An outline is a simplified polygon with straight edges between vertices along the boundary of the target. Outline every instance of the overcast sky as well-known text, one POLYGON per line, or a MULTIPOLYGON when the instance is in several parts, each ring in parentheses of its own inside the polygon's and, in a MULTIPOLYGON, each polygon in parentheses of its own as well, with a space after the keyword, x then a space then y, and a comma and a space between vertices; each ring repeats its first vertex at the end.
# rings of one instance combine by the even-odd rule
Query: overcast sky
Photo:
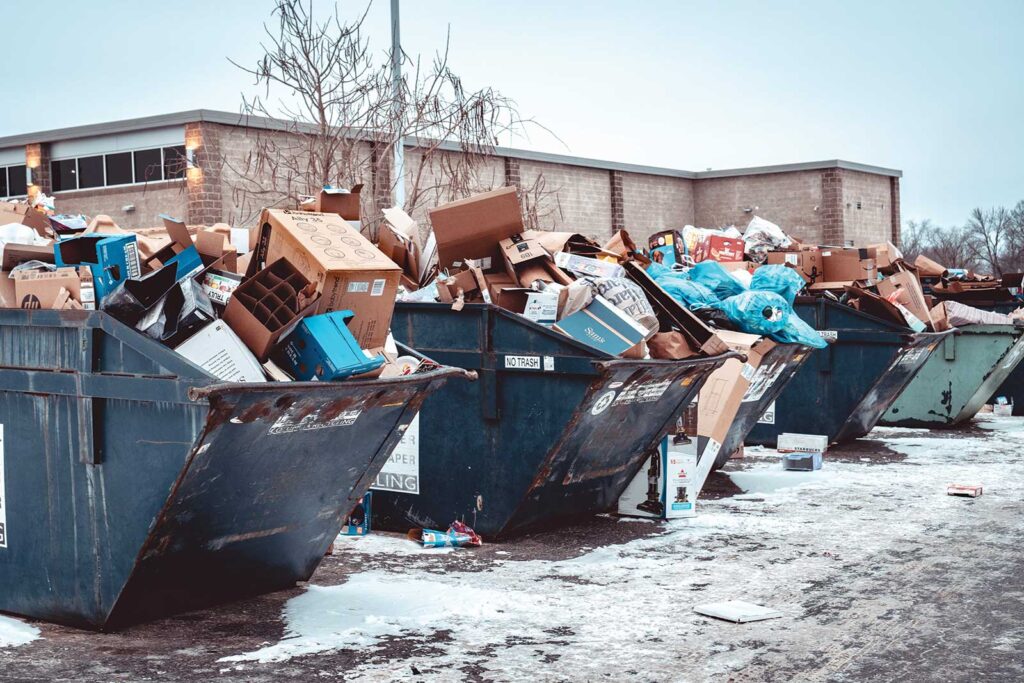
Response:
MULTIPOLYGON (((692 170, 703 170, 839 158, 903 170, 903 219, 929 217, 942 224, 962 223, 973 206, 1010 205, 1024 198, 1024 40, 1024 1, 922 2, 685 2, 675 1, 591 2, 402 0, 403 46, 408 53, 433 54, 451 28, 453 65, 470 87, 493 85, 558 135, 561 141, 539 133, 514 145, 575 155, 692 170)), ((225 59, 253 62, 272 0, 178 0, 158 3, 121 0, 51 0, 46 3, 6 0, 2 5, 6 31, 0 73, 6 95, 0 99, 0 135, 200 108, 236 110, 250 80, 225 59)), ((388 1, 376 0, 366 24, 376 49, 388 49, 388 1)), ((345 12, 358 12, 365 3, 342 2, 345 12)))

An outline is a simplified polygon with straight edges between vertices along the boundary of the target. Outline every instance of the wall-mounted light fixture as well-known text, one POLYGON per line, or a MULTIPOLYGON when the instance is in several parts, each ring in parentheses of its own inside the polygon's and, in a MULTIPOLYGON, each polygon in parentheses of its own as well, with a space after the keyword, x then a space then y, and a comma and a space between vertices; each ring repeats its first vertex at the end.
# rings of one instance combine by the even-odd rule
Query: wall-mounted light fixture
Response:
POLYGON ((26 183, 28 186, 37 185, 40 183, 40 174, 38 166, 26 166, 26 183))
POLYGON ((198 168, 196 157, 196 152, 195 148, 186 148, 185 154, 186 160, 186 168, 191 169, 198 168))

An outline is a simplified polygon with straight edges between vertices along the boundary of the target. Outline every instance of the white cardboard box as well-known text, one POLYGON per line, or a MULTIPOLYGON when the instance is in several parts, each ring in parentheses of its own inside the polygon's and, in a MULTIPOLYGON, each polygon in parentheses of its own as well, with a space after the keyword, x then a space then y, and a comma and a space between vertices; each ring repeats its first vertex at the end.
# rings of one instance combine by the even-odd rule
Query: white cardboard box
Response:
POLYGON ((261 365, 252 353, 224 321, 216 320, 176 347, 175 351, 219 379, 229 382, 266 382, 261 365))
POLYGON ((667 436, 662 442, 657 457, 649 458, 617 502, 619 515, 665 519, 696 517, 696 498, 699 493, 695 476, 697 462, 695 441, 690 444, 671 445, 667 436))
POLYGON ((776 451, 780 453, 826 453, 828 445, 828 439, 827 435, 789 433, 781 433, 778 438, 776 451))

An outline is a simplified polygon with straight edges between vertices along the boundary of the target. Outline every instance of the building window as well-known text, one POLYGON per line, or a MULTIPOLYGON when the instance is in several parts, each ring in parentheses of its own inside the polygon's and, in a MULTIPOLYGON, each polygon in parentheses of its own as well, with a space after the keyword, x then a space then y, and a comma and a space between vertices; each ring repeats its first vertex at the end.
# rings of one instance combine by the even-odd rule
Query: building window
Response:
POLYGON ((132 152, 125 152, 116 154, 109 154, 105 156, 106 185, 120 185, 131 184, 133 180, 132 152))
POLYGON ((6 169, 0 167, 0 177, 6 172, 6 187, 0 192, 0 196, 17 197, 26 196, 28 184, 26 178, 27 166, 24 164, 8 166, 6 169))
POLYGON ((164 180, 180 179, 185 177, 185 147, 177 146, 121 152, 108 154, 51 161, 51 175, 54 192, 93 188, 118 186, 164 180))
POLYGON ((160 149, 134 151, 135 179, 136 183, 148 182, 163 179, 162 174, 162 154, 160 149))
POLYGON ((77 159, 66 159, 51 161, 51 177, 54 191, 61 191, 78 189, 77 176, 77 159))

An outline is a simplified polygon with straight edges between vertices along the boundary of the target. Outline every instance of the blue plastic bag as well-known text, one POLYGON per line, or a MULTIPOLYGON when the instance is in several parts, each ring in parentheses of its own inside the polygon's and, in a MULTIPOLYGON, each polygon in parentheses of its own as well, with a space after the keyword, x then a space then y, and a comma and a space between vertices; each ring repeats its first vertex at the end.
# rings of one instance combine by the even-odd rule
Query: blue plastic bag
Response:
POLYGON ((827 347, 827 342, 821 337, 819 333, 794 312, 789 315, 784 326, 776 332, 770 335, 770 338, 778 342, 800 344, 819 349, 827 347))
POLYGON ((722 301, 746 291, 745 287, 716 261, 702 261, 694 266, 688 273, 690 280, 709 288, 722 301))
POLYGON ((656 280, 657 284, 663 288, 668 294, 681 303, 689 310, 694 310, 718 303, 719 299, 711 290, 700 284, 687 279, 683 276, 675 274, 666 274, 656 280))
POLYGON ((778 332, 785 326, 788 318, 793 317, 792 307, 781 296, 772 292, 752 290, 748 290, 724 300, 713 307, 724 312, 729 319, 743 332, 765 336, 778 332))
POLYGON ((780 295, 792 306, 797 294, 805 285, 803 278, 793 269, 783 265, 764 265, 755 270, 751 280, 750 289, 775 292, 780 295))

